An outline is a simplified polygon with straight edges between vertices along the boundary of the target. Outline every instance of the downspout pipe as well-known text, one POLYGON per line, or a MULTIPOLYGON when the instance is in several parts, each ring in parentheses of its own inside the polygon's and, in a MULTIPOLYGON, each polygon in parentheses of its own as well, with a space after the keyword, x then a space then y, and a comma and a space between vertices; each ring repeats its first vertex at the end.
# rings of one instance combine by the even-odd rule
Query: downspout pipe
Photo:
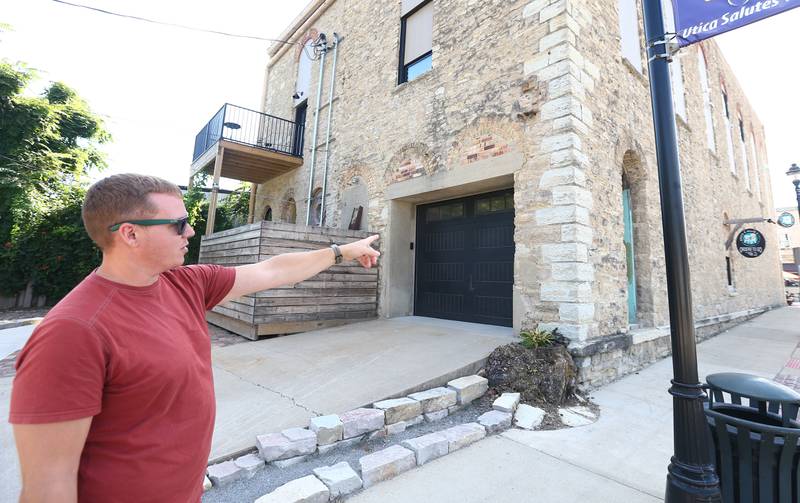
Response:
POLYGON ((323 82, 325 57, 327 52, 327 42, 324 33, 319 35, 319 43, 322 44, 322 55, 320 63, 319 75, 314 118, 314 125, 312 137, 312 144, 311 157, 309 169, 309 183, 307 205, 307 212, 306 225, 311 225, 312 203, 312 196, 315 164, 317 148, 317 139, 322 88, 323 82))
POLYGON ((324 168, 321 209, 320 225, 324 225, 326 213, 326 204, 328 173, 328 165, 330 148, 329 145, 331 134, 332 111, 336 73, 336 69, 338 50, 338 46, 341 40, 339 36, 334 31, 333 36, 334 40, 333 49, 334 47, 333 58, 332 75, 330 84, 326 136, 325 145, 324 168))

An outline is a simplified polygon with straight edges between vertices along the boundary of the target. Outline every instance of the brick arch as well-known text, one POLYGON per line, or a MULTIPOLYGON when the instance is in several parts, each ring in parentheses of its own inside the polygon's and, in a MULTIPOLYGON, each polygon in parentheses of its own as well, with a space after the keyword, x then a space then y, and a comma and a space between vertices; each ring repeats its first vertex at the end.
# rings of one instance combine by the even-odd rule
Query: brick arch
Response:
POLYGON ((501 156, 511 152, 519 151, 522 145, 525 145, 522 132, 518 124, 491 119, 482 118, 475 123, 464 128, 456 137, 452 144, 447 165, 449 169, 460 166, 465 166, 477 161, 501 156))
POLYGON ((425 144, 419 143, 410 143, 400 148, 392 157, 384 173, 384 180, 386 185, 432 174, 435 170, 438 163, 435 156, 425 144))
POLYGON ((295 61, 298 62, 302 53, 303 48, 309 40, 316 40, 320 32, 315 28, 310 28, 303 36, 303 37, 298 40, 298 44, 295 48, 295 61))
POLYGON ((340 173, 337 178, 337 184, 340 192, 344 190, 352 184, 353 179, 358 178, 365 184, 369 192, 372 193, 378 192, 379 187, 378 187, 376 178, 373 171, 369 170, 368 167, 362 164, 355 164, 350 166, 340 173))
POLYGON ((280 222, 296 223, 297 219, 297 205, 293 188, 289 188, 282 197, 280 201, 281 212, 280 217, 280 222), (294 218, 294 222, 292 222, 292 217, 294 218))

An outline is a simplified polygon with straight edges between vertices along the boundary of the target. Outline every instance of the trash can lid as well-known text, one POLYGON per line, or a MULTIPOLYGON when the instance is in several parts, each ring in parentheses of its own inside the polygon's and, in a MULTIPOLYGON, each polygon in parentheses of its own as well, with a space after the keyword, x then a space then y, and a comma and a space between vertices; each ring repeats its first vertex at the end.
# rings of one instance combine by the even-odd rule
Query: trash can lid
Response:
POLYGON ((800 403, 800 393, 786 386, 762 377, 741 373, 718 373, 707 376, 706 380, 711 387, 727 392, 759 400, 768 401, 793 402, 800 403))

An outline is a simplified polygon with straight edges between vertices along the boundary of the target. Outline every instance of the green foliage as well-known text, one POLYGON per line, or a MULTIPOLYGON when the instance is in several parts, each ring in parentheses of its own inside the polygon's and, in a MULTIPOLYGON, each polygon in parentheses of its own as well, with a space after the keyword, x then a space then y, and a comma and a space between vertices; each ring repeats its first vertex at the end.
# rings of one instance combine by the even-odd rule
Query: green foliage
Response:
POLYGON ((51 201, 46 211, 32 214, 32 218, 14 240, 0 251, 0 274, 8 279, 7 293, 19 292, 30 281, 34 284, 36 293, 46 295, 51 302, 59 299, 65 295, 89 273, 100 264, 101 255, 85 231, 81 219, 81 206, 85 193, 85 188, 77 185, 67 187, 58 199, 51 201))
POLYGON ((98 264, 99 254, 84 231, 80 217, 80 207, 88 181, 88 172, 94 168, 103 169, 106 161, 96 146, 111 139, 101 121, 75 91, 62 83, 52 83, 40 97, 23 96, 23 92, 35 75, 23 65, 0 60, 0 279, 0 294, 15 294, 32 280, 35 293, 46 295, 51 302, 58 300, 98 264))
MULTIPOLYGON (((185 264, 196 264, 199 259, 199 253, 201 238, 206 229, 209 204, 207 193, 202 189, 208 183, 208 175, 204 173, 196 176, 191 187, 184 196, 184 202, 189 218, 189 224, 194 228, 196 235, 189 240, 188 252, 185 258, 185 264)), ((249 188, 243 184, 218 204, 214 224, 214 232, 218 232, 246 224, 249 208, 249 188)))
POLYGON ((537 329, 523 330, 519 333, 522 340, 522 345, 527 348, 531 349, 535 348, 552 346, 557 341, 557 330, 550 331, 537 329))

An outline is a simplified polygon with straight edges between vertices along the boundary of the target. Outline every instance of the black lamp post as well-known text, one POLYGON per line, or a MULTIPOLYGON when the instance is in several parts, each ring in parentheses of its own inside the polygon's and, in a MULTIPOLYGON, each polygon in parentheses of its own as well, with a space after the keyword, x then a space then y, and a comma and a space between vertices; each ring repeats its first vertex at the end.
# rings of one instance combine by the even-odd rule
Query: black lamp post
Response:
POLYGON ((787 176, 791 177, 795 188, 796 197, 797 201, 799 216, 800 214, 800 167, 794 162, 786 173, 787 176))
POLYGON ((670 59, 669 48, 665 35, 661 2, 657 0, 644 0, 643 5, 645 32, 648 45, 649 75, 655 134, 664 239, 666 273, 673 359, 673 380, 669 392, 673 397, 673 424, 674 452, 668 469, 665 503, 721 503, 719 480, 715 472, 713 456, 710 451, 711 440, 703 410, 704 393, 698 378, 696 347, 691 297, 689 265, 678 153, 678 147, 668 63, 670 59))

